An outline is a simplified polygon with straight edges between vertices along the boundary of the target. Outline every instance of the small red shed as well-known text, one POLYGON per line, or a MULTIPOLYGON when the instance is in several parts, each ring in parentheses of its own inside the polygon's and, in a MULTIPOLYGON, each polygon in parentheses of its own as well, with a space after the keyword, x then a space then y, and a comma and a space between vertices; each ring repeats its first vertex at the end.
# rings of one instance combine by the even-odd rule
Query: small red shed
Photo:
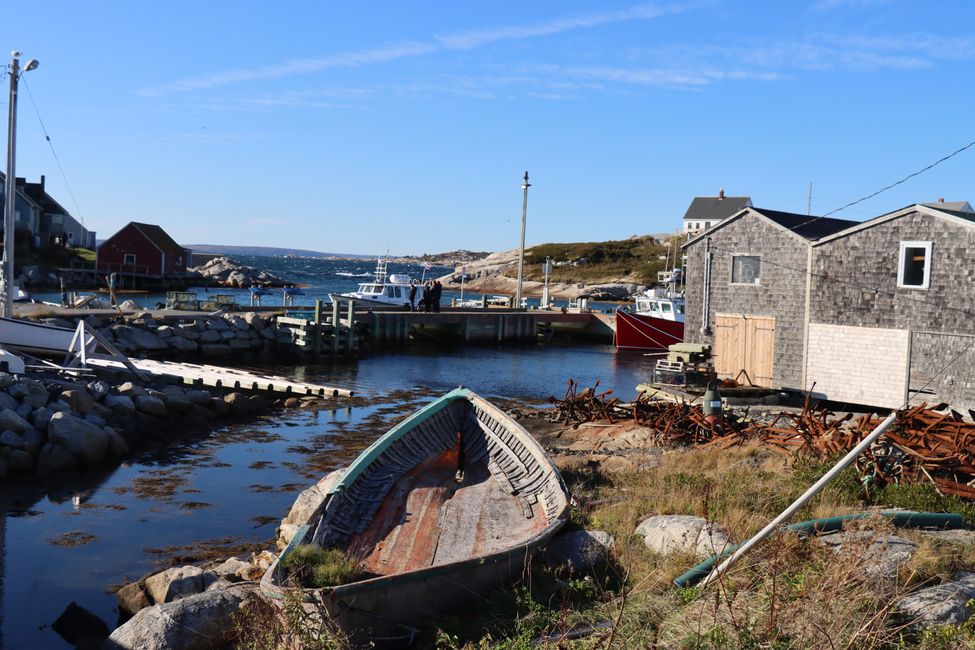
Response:
POLYGON ((180 246, 158 225, 131 222, 106 240, 97 249, 97 271, 108 273, 115 272, 149 276, 158 276, 185 273, 189 250, 180 246))

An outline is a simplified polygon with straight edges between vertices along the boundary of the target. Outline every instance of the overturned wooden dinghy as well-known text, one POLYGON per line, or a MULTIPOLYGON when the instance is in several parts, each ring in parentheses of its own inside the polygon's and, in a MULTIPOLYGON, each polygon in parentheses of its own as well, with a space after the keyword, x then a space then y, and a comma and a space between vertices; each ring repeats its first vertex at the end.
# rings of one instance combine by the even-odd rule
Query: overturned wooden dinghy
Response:
POLYGON ((288 581, 282 561, 301 544, 340 549, 359 561, 367 578, 340 586, 304 590, 304 597, 320 601, 336 625, 357 639, 408 638, 424 620, 459 607, 510 579, 521 575, 532 552, 547 542, 564 524, 569 514, 569 498, 557 469, 530 434, 500 410, 466 388, 450 392, 401 422, 362 453, 328 494, 318 524, 302 527, 261 581, 266 595, 283 598, 288 581))

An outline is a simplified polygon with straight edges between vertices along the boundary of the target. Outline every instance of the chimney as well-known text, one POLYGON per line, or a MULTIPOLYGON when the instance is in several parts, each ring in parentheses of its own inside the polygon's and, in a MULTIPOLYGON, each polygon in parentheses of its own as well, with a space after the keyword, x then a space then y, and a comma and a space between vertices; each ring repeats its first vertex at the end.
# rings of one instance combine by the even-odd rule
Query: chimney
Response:
POLYGON ((719 192, 718 199, 719 201, 724 199, 725 197, 725 192, 724 188, 721 188, 719 192))
POLYGON ((41 190, 44 191, 45 187, 45 175, 42 174, 40 177, 40 182, 41 190))
POLYGON ((945 201, 946 200, 942 197, 938 199, 938 203, 939 203, 943 204, 945 201))

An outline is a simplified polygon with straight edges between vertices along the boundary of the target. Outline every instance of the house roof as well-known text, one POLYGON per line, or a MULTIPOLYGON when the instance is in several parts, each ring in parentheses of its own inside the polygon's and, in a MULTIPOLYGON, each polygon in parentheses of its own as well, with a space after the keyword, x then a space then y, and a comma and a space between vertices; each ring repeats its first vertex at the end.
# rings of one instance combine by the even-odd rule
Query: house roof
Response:
POLYGON ((129 223, 136 228, 162 252, 165 254, 177 254, 181 255, 186 253, 186 249, 179 245, 158 225, 133 222, 129 223))
POLYGON ((972 207, 968 201, 961 201, 947 202, 941 201, 920 204, 925 206, 945 211, 956 212, 975 213, 972 207))
POLYGON ((719 220, 727 218, 736 213, 743 208, 751 206, 751 198, 746 196, 734 197, 728 196, 722 197, 715 196, 711 197, 695 197, 685 213, 683 220, 719 220))
POLYGON ((860 222, 784 212, 754 207, 745 207, 721 222, 716 226, 699 234, 683 244, 681 248, 686 248, 700 240, 711 235, 747 214, 756 214, 772 222, 795 235, 809 241, 813 241, 859 225, 860 222))
POLYGON ((771 210, 759 208, 752 209, 783 227, 808 240, 815 240, 835 233, 858 224, 859 222, 848 220, 812 216, 771 210))
POLYGON ((816 246, 902 217, 917 212, 933 216, 938 216, 952 220, 962 225, 975 226, 975 213, 964 211, 957 211, 939 207, 947 204, 941 203, 935 204, 913 204, 854 225, 823 238, 815 243, 816 246))

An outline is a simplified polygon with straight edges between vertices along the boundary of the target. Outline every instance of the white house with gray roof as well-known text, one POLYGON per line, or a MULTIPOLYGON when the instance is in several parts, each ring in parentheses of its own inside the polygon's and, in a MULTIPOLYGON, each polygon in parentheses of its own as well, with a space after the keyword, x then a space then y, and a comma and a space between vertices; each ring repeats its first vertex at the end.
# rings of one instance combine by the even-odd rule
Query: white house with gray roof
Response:
POLYGON ((706 196, 694 197, 683 218, 683 227, 684 233, 691 237, 716 226, 724 220, 746 207, 752 207, 751 198, 746 196, 731 197, 726 195, 723 187, 717 196, 710 197, 706 196))

